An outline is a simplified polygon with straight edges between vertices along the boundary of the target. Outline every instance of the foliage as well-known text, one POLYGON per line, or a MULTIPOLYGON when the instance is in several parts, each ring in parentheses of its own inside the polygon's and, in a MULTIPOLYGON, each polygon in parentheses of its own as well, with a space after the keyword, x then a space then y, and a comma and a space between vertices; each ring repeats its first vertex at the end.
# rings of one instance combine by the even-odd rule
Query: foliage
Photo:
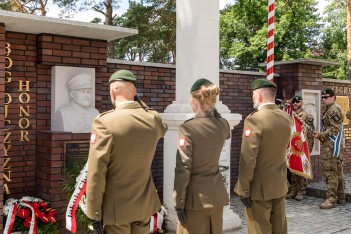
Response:
MULTIPOLYGON (((267 0, 259 1, 254 1, 238 0, 232 5, 228 5, 221 11, 220 22, 220 51, 221 61, 231 59, 238 69, 249 69, 256 68, 258 64, 266 61, 267 39, 267 20, 268 16, 267 7, 267 0)), ((316 12, 316 4, 315 0, 303 0, 299 1, 287 0, 276 1, 275 10, 275 60, 287 60, 311 57, 312 55, 311 51, 317 45, 317 37, 320 26, 317 22, 319 18, 316 12)))
POLYGON ((175 12, 175 0, 161 0, 153 1, 150 0, 146 1, 129 1, 129 10, 115 21, 118 26, 138 29, 138 35, 126 38, 119 39, 116 44, 117 58, 123 59, 153 62, 168 63, 175 62, 176 37, 175 32, 176 17, 175 12))
POLYGON ((6 1, 1 1, 0 4, 0 10, 4 10, 11 11, 11 5, 12 5, 10 1, 8 0, 6 1))
POLYGON ((322 31, 322 49, 323 53, 321 57, 325 59, 335 61, 339 63, 339 65, 330 66, 323 68, 323 75, 324 77, 340 79, 348 79, 347 70, 347 23, 346 0, 334 0, 325 10, 323 20, 326 25, 322 31))
POLYGON ((55 224, 56 222, 56 218, 55 216, 57 212, 53 209, 48 206, 48 203, 44 202, 42 199, 25 196, 18 200, 11 198, 6 201, 4 207, 4 215, 9 216, 6 218, 11 218, 11 214, 9 212, 11 207, 16 204, 18 205, 17 213, 14 213, 15 217, 13 228, 12 231, 28 231, 31 225, 32 215, 36 216, 35 217, 37 229, 37 233, 50 233, 54 234, 58 232, 57 228, 55 224), (34 210, 34 214, 32 214, 32 211, 27 205, 31 206, 34 210))
MULTIPOLYGON (((72 166, 69 171, 67 171, 63 179, 63 191, 65 191, 68 198, 70 198, 74 192, 77 181, 76 180, 80 173, 86 163, 86 160, 76 160, 78 161, 73 161, 72 166)), ((91 224, 91 222, 83 212, 79 206, 78 205, 76 213, 77 229, 80 232, 86 233, 90 233, 91 231, 89 227, 91 224)))

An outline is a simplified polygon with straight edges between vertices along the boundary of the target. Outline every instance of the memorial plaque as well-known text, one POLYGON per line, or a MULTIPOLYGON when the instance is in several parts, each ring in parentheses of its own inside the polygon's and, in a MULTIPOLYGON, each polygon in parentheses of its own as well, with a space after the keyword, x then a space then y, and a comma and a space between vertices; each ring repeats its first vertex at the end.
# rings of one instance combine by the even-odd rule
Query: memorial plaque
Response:
POLYGON ((344 118, 343 125, 348 125, 349 121, 346 117, 346 113, 349 108, 349 97, 347 96, 336 96, 336 102, 341 108, 344 115, 344 118))
POLYGON ((90 142, 88 141, 76 141, 74 142, 64 142, 64 151, 65 169, 65 173, 71 169, 72 169, 74 163, 78 161, 81 162, 86 162, 88 157, 89 152, 90 142))

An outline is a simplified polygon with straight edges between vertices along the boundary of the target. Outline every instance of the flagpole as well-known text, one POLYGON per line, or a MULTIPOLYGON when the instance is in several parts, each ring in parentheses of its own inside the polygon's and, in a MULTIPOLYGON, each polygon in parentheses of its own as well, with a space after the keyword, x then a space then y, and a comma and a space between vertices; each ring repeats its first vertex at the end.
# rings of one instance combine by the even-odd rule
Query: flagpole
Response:
POLYGON ((268 37, 267 44, 267 66, 266 71, 267 79, 271 81, 272 82, 274 81, 273 77, 274 69, 274 25, 275 5, 275 0, 269 0, 268 3, 268 32, 267 39, 268 37))

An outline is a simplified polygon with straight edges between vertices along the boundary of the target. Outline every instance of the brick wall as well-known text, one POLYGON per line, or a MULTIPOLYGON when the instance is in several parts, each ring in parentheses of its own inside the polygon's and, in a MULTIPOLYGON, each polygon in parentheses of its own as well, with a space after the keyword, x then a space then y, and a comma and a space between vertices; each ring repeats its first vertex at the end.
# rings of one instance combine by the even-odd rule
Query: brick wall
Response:
MULTIPOLYGON (((0 175, 2 175, 4 171, 4 143, 3 145, 4 139, 4 102, 5 80, 5 73, 3 72, 5 69, 5 56, 0 56, 0 143, 1 141, 0 148, 0 175)), ((5 28, 3 24, 0 24, 0 54, 3 55, 5 54, 5 28)), ((0 232, 4 231, 3 230, 3 214, 2 212, 4 196, 3 192, 1 192, 0 195, 0 232)), ((4 182, 3 176, 1 176, 0 179, 0 187, 3 188, 4 182)), ((0 191, 4 191, 2 190, 4 189, 0 190, 0 191)))

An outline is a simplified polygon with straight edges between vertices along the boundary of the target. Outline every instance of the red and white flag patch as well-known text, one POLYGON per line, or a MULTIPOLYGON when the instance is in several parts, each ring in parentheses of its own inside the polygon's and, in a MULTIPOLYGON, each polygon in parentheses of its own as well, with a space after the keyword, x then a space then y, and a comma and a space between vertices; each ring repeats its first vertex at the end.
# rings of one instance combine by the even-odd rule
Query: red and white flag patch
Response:
POLYGON ((179 137, 179 145, 180 147, 184 147, 186 143, 186 138, 185 137, 181 137, 180 139, 179 137))
POLYGON ((249 137, 251 134, 252 130, 250 128, 246 128, 244 131, 244 135, 245 137, 249 137))
POLYGON ((90 141, 91 144, 94 144, 96 140, 97 136, 96 134, 92 132, 91 134, 90 141))

